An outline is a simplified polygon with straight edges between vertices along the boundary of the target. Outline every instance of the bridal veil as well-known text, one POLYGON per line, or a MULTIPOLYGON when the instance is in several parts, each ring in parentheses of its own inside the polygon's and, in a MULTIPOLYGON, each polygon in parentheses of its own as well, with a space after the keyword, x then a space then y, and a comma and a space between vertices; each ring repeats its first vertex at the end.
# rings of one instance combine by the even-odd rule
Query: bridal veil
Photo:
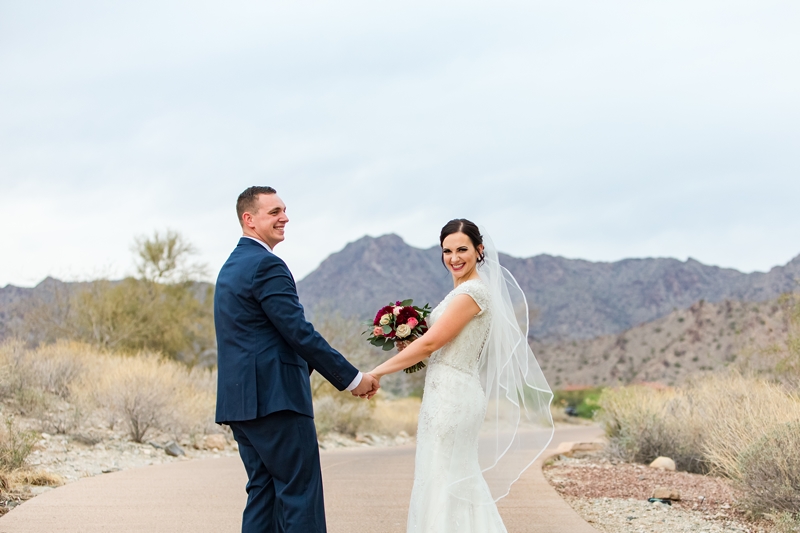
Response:
POLYGON ((485 396, 487 410, 480 429, 478 452, 480 468, 492 495, 489 501, 485 491, 473 491, 475 473, 458 472, 457 461, 452 466, 450 492, 457 497, 479 505, 492 503, 508 495, 511 486, 534 462, 549 444, 553 436, 554 428, 550 407, 553 395, 528 343, 529 311, 524 293, 511 273, 500 264, 497 249, 482 227, 485 261, 478 267, 479 275, 490 291, 492 318, 490 330, 480 354, 480 377, 485 396))

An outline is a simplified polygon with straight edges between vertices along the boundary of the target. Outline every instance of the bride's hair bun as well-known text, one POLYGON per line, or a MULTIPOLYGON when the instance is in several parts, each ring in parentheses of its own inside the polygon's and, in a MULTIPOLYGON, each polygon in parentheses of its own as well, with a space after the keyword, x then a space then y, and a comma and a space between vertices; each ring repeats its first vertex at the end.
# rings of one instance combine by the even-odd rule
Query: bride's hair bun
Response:
MULTIPOLYGON (((445 224, 440 233, 440 246, 442 246, 445 238, 454 233, 463 233, 469 237, 473 245, 477 250, 479 246, 483 245, 483 238, 477 225, 466 219, 454 219, 445 224)), ((485 259, 484 253, 479 251, 479 255, 477 261, 478 265, 482 264, 485 259)), ((442 257, 443 265, 444 261, 442 257)))

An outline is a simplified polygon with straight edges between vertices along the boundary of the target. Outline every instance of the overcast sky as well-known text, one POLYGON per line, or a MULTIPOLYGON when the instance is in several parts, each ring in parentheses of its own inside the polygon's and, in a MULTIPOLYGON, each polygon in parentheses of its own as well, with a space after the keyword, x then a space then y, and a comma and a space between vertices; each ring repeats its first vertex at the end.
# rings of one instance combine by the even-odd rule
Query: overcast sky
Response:
POLYGON ((800 5, 797 1, 673 0, 660 2, 534 1, 227 1, 48 2, 2 0, 0 12, 0 284, 34 285, 49 274, 66 280, 131 273, 130 245, 136 236, 171 227, 196 244, 214 277, 241 233, 234 212, 235 197, 250 184, 272 185, 289 206, 287 240, 276 249, 300 279, 348 241, 393 232, 420 248, 436 244, 440 227, 451 218, 468 217, 488 227, 502 251, 521 257, 543 253, 603 261, 650 256, 688 258, 747 271, 767 270, 800 254, 800 5))

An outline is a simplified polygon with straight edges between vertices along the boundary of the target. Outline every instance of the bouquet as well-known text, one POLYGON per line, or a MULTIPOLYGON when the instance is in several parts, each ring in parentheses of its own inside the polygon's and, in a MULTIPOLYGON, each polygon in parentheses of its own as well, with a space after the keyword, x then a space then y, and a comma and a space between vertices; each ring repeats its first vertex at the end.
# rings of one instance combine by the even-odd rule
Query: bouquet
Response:
MULTIPOLYGON (((388 351, 396 347, 400 352, 417 338, 423 335, 428 328, 426 318, 430 315, 431 310, 428 304, 421 308, 412 305, 414 300, 409 299, 402 301, 398 301, 393 305, 389 305, 380 309, 373 320, 365 323, 371 328, 363 333, 370 333, 367 340, 373 345, 388 351)), ((418 371, 426 366, 422 361, 410 367, 405 369, 406 374, 418 371)))

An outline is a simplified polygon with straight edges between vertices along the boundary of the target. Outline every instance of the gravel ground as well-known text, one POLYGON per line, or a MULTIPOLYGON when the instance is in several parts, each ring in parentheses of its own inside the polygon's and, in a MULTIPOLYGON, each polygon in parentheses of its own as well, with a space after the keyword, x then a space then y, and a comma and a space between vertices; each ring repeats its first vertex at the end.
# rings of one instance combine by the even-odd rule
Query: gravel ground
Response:
POLYGON ((238 449, 232 439, 226 438, 225 449, 204 449, 203 440, 198 441, 197 445, 187 440, 177 443, 186 455, 170 456, 165 451, 166 445, 170 442, 169 438, 156 438, 141 444, 132 442, 123 436, 112 434, 98 442, 80 437, 60 435, 54 436, 44 433, 26 462, 32 467, 60 475, 67 483, 86 477, 127 469, 193 459, 238 455, 238 449))
POLYGON ((598 454, 575 458, 561 456, 544 469, 545 476, 556 489, 584 519, 593 524, 598 530, 611 533, 674 532, 732 532, 763 533, 769 531, 768 524, 749 521, 746 516, 735 508, 736 492, 726 480, 716 477, 651 469, 643 465, 611 462, 598 454), (671 505, 647 502, 657 487, 680 491, 681 501, 673 501, 671 505))
POLYGON ((609 498, 586 498, 564 497, 580 515, 597 529, 606 533, 634 533, 667 532, 671 533, 696 532, 709 532, 713 533, 732 532, 747 533, 760 530, 739 523, 734 520, 710 520, 700 512, 682 509, 659 503, 650 503, 640 500, 609 498))

